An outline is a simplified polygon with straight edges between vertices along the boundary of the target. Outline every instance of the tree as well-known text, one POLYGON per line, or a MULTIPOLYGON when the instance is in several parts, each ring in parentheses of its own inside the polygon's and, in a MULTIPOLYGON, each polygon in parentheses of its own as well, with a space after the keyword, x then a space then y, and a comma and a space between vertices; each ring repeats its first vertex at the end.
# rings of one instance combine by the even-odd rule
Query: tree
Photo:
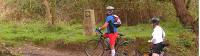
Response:
POLYGON ((176 10, 177 15, 179 18, 179 19, 183 25, 185 27, 190 26, 190 27, 197 36, 194 40, 195 41, 195 45, 197 48, 199 43, 197 42, 199 41, 198 38, 198 30, 199 32, 198 27, 199 27, 198 24, 198 18, 195 22, 193 18, 189 13, 188 10, 189 7, 189 3, 192 1, 188 0, 172 0, 172 2, 174 6, 174 7, 176 10))
POLYGON ((190 26, 191 27, 194 20, 193 19, 193 18, 189 13, 187 9, 186 2, 185 4, 186 0, 172 0, 172 2, 176 11, 177 15, 177 16, 184 27, 186 27, 190 26))
POLYGON ((51 9, 49 5, 49 1, 48 0, 44 0, 44 4, 46 8, 45 12, 46 10, 46 15, 49 21, 48 22, 49 25, 53 25, 54 24, 53 19, 51 13, 51 9))

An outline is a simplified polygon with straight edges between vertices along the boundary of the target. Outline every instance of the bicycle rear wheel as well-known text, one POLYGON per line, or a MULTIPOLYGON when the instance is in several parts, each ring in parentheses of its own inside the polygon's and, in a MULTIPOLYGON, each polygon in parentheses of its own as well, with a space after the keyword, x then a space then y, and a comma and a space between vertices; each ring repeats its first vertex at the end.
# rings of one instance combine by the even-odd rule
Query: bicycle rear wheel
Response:
POLYGON ((85 46, 85 52, 87 56, 102 56, 103 52, 104 52, 104 48, 102 42, 100 41, 94 40, 90 40, 92 41, 88 41, 85 46))
POLYGON ((124 39, 120 38, 118 38, 116 44, 115 48, 116 46, 116 56, 128 56, 128 48, 127 50, 128 46, 128 42, 124 39))
POLYGON ((123 48, 122 49, 118 49, 116 52, 116 56, 128 56, 128 51, 123 48))

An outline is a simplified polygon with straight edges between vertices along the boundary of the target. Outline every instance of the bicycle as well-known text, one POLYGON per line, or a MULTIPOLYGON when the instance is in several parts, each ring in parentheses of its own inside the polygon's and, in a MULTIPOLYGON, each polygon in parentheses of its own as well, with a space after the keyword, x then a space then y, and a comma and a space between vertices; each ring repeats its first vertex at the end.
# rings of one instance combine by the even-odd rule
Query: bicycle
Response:
MULTIPOLYGON (((166 54, 166 49, 164 48, 170 45, 168 44, 166 44, 162 43, 162 47, 163 51, 162 49, 161 54, 158 55, 161 56, 170 56, 166 54)), ((153 52, 152 45, 151 43, 150 51, 144 53, 143 56, 152 56, 153 52)))
MULTIPOLYGON (((107 38, 103 37, 103 33, 99 30, 96 30, 96 32, 97 32, 99 37, 96 39, 91 40, 87 42, 84 50, 87 56, 107 56, 105 53, 110 50, 109 41, 108 43, 107 38)), ((127 49, 128 41, 125 39, 121 37, 125 35, 121 34, 118 34, 119 36, 116 40, 115 48, 116 52, 116 56, 127 56, 127 52, 126 47, 127 49)))

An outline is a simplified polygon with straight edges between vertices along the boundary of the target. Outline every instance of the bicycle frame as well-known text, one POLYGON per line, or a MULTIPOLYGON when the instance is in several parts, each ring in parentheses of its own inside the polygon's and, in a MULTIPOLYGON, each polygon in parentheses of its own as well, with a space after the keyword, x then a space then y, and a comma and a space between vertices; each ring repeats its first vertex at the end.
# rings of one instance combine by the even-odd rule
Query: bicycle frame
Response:
MULTIPOLYGON (((94 39, 87 42, 87 44, 89 44, 88 48, 86 45, 85 48, 86 46, 85 51, 88 56, 99 54, 98 55, 102 56, 103 54, 103 56, 108 55, 104 53, 107 53, 108 50, 110 50, 110 45, 108 41, 106 41, 106 37, 104 37, 102 32, 100 30, 96 30, 96 31, 98 34, 98 38, 94 40, 94 39), (94 45, 89 45, 91 44, 96 44, 94 45), (95 52, 91 51, 94 50, 95 50, 95 52), (96 53, 96 52, 100 52, 101 53, 96 53), (99 46, 100 49, 98 49, 99 46)), ((126 49, 123 48, 125 46, 121 46, 125 43, 125 44, 128 43, 125 39, 125 41, 120 39, 123 37, 120 37, 124 35, 120 34, 122 35, 119 34, 119 36, 117 40, 121 40, 122 41, 117 41, 115 45, 116 49, 115 47, 116 53, 116 55, 127 55, 126 49), (119 49, 122 47, 123 49, 119 49)))
MULTIPOLYGON (((103 41, 107 42, 105 44, 107 49, 110 49, 110 45, 108 41, 106 41, 106 38, 108 37, 104 37, 102 32, 100 30, 96 30, 96 32, 100 35, 98 41, 98 43, 101 41, 105 42, 103 41)), ((115 47, 118 45, 121 46, 123 46, 123 43, 118 43, 118 41, 123 37, 120 37, 125 35, 121 34, 117 34, 120 36, 117 37, 115 47)), ((115 48, 118 49, 118 48, 119 47, 115 48)))

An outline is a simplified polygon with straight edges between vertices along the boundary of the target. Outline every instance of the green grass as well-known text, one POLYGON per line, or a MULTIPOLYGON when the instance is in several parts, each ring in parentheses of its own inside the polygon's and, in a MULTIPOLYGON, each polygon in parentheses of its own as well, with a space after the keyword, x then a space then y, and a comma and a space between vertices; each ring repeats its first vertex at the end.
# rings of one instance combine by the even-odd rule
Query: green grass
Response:
MULTIPOLYGON (((150 23, 146 23, 144 24, 139 24, 135 26, 131 26, 125 27, 121 26, 123 27, 119 28, 119 32, 121 32, 127 35, 127 37, 135 38, 136 37, 146 37, 150 38, 151 36, 151 34, 153 30, 152 25, 150 23)), ((179 20, 175 20, 173 21, 167 22, 163 21, 161 22, 161 26, 164 30, 166 33, 166 38, 172 38, 170 39, 177 38, 178 35, 184 32, 188 32, 193 33, 188 29, 183 28, 181 25, 178 21, 179 20)))
MULTIPOLYGON (((18 23, 14 23, 16 24, 10 23, 1 23, 0 26, 1 31, 0 32, 0 37, 5 40, 16 41, 24 42, 22 41, 29 42, 35 42, 39 44, 38 42, 44 42, 53 41, 57 40, 62 39, 66 40, 66 42, 81 42, 89 39, 91 37, 87 37, 83 35, 83 26, 80 24, 74 24, 58 23, 54 26, 48 26, 47 24, 40 22, 34 22, 29 23, 24 23, 26 24, 18 23)), ((137 37, 150 39, 151 38, 151 34, 153 29, 151 25, 152 24, 146 23, 142 23, 144 24, 139 24, 135 26, 131 26, 125 27, 127 26, 122 26, 119 28, 119 32, 125 34, 127 38, 135 39, 137 37)), ((176 40, 178 36, 182 33, 187 32, 192 33, 191 31, 182 27, 178 20, 172 20, 174 21, 167 22, 165 21, 161 22, 161 25, 164 30, 165 30, 166 34, 166 38, 168 39, 172 39, 172 41, 176 40)))
POLYGON ((49 42, 50 41, 55 41, 61 39, 67 40, 65 41, 68 42, 82 42, 88 38, 82 34, 83 28, 82 30, 82 25, 78 24, 74 25, 64 24, 65 23, 56 24, 56 26, 51 26, 51 27, 46 25, 46 24, 39 22, 36 23, 28 23, 24 24, 16 23, 18 24, 7 23, 5 24, 1 23, 0 26, 1 26, 0 29, 1 29, 0 34, 0 38, 4 40, 10 41, 23 42, 33 42, 37 44, 45 44, 49 42))
MULTIPOLYGON (((32 22, 21 24, 23 23, 10 23, 6 22, 8 23, 0 23, 0 42, 3 42, 7 43, 7 46, 19 45, 25 43, 25 42, 29 42, 33 43, 37 45, 44 45, 48 44, 52 42, 56 42, 58 40, 63 40, 67 43, 76 43, 85 42, 91 39, 95 38, 95 36, 91 37, 84 36, 83 33, 83 26, 80 24, 76 24, 58 23, 54 25, 56 26, 49 26, 46 24, 42 22, 32 22)), ((167 21, 161 21, 161 27, 165 30, 166 34, 166 39, 169 40, 170 45, 172 45, 169 48, 169 52, 171 52, 175 54, 178 53, 177 55, 179 56, 183 56, 187 54, 197 54, 192 52, 197 48, 194 48, 194 42, 193 40, 195 37, 194 33, 189 29, 186 29, 182 27, 178 20, 169 20, 167 21), (184 54, 185 52, 186 54, 184 54), (179 54, 181 55, 178 55, 179 54)), ((151 34, 153 29, 150 23, 142 23, 144 24, 140 24, 133 26, 122 26, 119 28, 119 32, 124 34, 128 39, 133 39, 140 38, 144 39, 144 41, 151 39, 151 34)), ((142 48, 141 50, 149 50, 147 49, 148 47, 145 45, 141 45, 141 47, 146 47, 146 48, 142 48)), ((145 41, 144 43, 146 43, 145 41)))

